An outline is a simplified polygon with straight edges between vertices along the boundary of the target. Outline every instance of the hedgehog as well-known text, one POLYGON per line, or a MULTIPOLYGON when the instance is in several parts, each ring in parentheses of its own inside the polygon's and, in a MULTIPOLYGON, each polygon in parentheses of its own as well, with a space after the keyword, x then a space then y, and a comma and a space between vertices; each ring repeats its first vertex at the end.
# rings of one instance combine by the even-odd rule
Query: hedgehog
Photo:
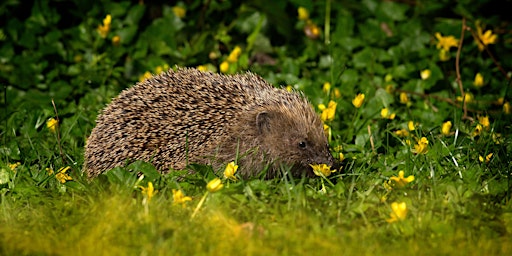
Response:
POLYGON ((133 161, 140 160, 153 164, 160 173, 167 173, 173 170, 183 170, 191 163, 210 165, 218 170, 233 160, 239 165, 238 173, 243 177, 254 177, 264 172, 264 177, 271 178, 283 173, 283 165, 294 176, 313 176, 311 164, 326 164, 331 167, 334 162, 323 127, 323 123, 310 103, 302 93, 274 87, 259 76, 249 72, 244 74, 226 75, 202 71, 192 68, 172 69, 147 79, 123 91, 106 106, 96 120, 96 124, 86 142, 84 170, 90 179, 112 168, 125 165, 133 161))

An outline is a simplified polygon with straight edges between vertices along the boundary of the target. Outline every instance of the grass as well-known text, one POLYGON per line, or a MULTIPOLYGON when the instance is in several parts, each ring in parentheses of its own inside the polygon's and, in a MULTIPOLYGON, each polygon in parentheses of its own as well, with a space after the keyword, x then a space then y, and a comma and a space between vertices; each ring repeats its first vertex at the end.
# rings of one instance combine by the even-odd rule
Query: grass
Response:
POLYGON ((442 1, 406 3, 389 1, 304 1, 300 4, 277 1, 263 5, 256 1, 240 4, 227 1, 184 1, 172 6, 160 3, 133 3, 129 1, 93 3, 68 0, 56 2, 8 2, 0 4, 0 15, 6 22, 0 29, 1 136, 0 153, 0 255, 324 255, 329 254, 360 255, 508 255, 512 253, 511 157, 510 108, 510 25, 504 21, 508 14, 480 12, 492 1, 469 1, 453 5, 442 1), (175 65, 195 67, 229 74, 250 70, 274 84, 303 91, 325 122, 332 153, 338 159, 343 154, 342 168, 326 177, 289 177, 284 166, 282 177, 268 180, 258 178, 231 180, 223 177, 222 170, 191 164, 187 170, 161 175, 150 164, 139 162, 109 171, 90 181, 82 172, 84 145, 99 112, 118 92, 145 77, 175 65), (223 188, 214 193, 205 186, 216 177, 221 177, 223 188), (498 40, 477 35, 489 30, 498 40), (485 40, 487 46, 480 51, 476 39, 485 40), (353 101, 358 94, 366 95, 359 105, 353 101), (176 196, 179 190, 191 200, 176 196), (437 44, 449 45, 444 53, 437 44), (51 117, 59 124, 49 127, 51 117), (111 24, 105 21, 107 13, 111 15, 111 24))

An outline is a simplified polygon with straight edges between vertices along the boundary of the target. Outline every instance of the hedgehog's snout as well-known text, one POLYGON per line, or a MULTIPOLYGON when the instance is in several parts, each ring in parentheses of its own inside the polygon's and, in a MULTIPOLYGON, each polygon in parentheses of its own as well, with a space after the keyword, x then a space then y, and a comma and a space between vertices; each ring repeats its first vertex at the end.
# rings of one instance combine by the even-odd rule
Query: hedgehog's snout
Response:
POLYGON ((310 161, 311 163, 309 164, 325 164, 331 167, 333 166, 335 162, 333 157, 328 148, 329 147, 327 147, 324 152, 319 152, 319 154, 311 159, 310 161))

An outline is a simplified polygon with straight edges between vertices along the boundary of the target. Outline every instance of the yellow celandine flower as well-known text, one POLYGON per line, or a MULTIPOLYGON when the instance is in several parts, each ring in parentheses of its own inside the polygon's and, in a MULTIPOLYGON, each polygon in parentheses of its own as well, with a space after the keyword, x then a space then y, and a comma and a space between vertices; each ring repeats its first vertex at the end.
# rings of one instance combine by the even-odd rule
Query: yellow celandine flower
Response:
POLYGON ((449 60, 450 59, 450 55, 449 51, 442 49, 440 49, 439 54, 439 60, 444 62, 449 60))
POLYGON ((397 130, 394 132, 397 136, 401 137, 405 137, 409 136, 409 134, 408 130, 404 129, 400 129, 402 130, 397 130))
POLYGON ((427 69, 420 71, 420 76, 422 80, 427 80, 431 75, 431 70, 427 69))
POLYGON ((9 164, 8 163, 9 168, 13 171, 15 171, 16 168, 22 164, 19 162, 15 162, 17 163, 9 164))
POLYGON ((308 20, 308 24, 304 27, 304 32, 308 38, 313 39, 317 39, 320 35, 320 29, 317 25, 313 23, 308 20))
POLYGON ((414 131, 415 130, 415 126, 416 126, 413 121, 409 121, 408 123, 408 127, 409 131, 414 131))
POLYGON ((224 177, 231 180, 235 181, 238 179, 235 176, 236 171, 237 173, 238 166, 233 162, 229 162, 231 163, 228 163, 224 171, 224 177))
POLYGON ((492 31, 488 30, 484 33, 483 34, 483 29, 480 25, 479 21, 476 22, 477 35, 480 40, 476 39, 475 40, 480 51, 483 51, 487 45, 491 44, 495 44, 497 40, 497 35, 492 33, 492 31))
POLYGON ((324 132, 330 142, 331 134, 331 127, 328 125, 327 124, 323 124, 324 132))
POLYGON ((217 178, 216 178, 207 183, 206 189, 207 187, 207 189, 210 193, 214 193, 222 189, 224 185, 222 183, 221 179, 217 178))
POLYGON ((181 190, 173 189, 172 188, 173 198, 173 205, 176 205, 181 204, 184 206, 187 201, 191 201, 192 199, 191 197, 187 196, 185 196, 183 192, 181 190))
POLYGON ((385 82, 387 83, 391 82, 393 78, 392 74, 389 74, 389 73, 385 75, 385 82))
POLYGON ((411 175, 406 178, 404 176, 404 171, 399 171, 398 176, 399 177, 395 176, 390 177, 389 184, 392 187, 396 187, 401 188, 413 181, 414 181, 415 177, 412 175, 411 175))
POLYGON ((484 84, 484 82, 483 77, 481 73, 477 73, 475 77, 474 82, 473 81, 474 86, 478 87, 482 87, 484 84))
POLYGON ((172 6, 172 11, 176 17, 177 17, 181 19, 185 17, 186 13, 186 9, 180 6, 174 6, 173 8, 172 6))
POLYGON ((397 221, 401 221, 405 219, 408 211, 407 206, 405 202, 397 203, 399 202, 393 202, 391 205, 392 212, 390 214, 390 218, 386 220, 388 223, 392 223, 397 221))
POLYGON ((344 154, 341 152, 340 151, 339 156, 340 161, 343 161, 345 158, 344 154))
POLYGON ((159 74, 163 72, 168 70, 169 69, 169 65, 167 64, 162 64, 164 65, 160 65, 155 68, 155 74, 159 74))
POLYGON ((147 79, 151 78, 152 76, 151 72, 147 71, 143 74, 144 75, 139 76, 139 82, 142 82, 146 80, 147 79))
POLYGON ((449 135, 450 133, 450 132, 452 125, 451 121, 447 121, 442 124, 441 131, 443 135, 449 135))
POLYGON ((406 104, 410 101, 409 100, 407 93, 403 92, 401 92, 399 96, 400 100, 400 103, 405 104, 406 104))
POLYGON ((438 32, 436 33, 435 34, 435 38, 436 37, 438 41, 437 46, 436 44, 437 49, 441 49, 441 48, 445 51, 450 51, 448 50, 452 47, 457 47, 459 42, 460 41, 453 36, 448 36, 444 37, 438 32))
POLYGON ((227 61, 223 61, 220 65, 220 71, 223 73, 227 73, 229 69, 229 63, 227 61))
POLYGON ((394 90, 394 86, 392 84, 388 84, 387 86, 386 84, 385 90, 387 93, 392 94, 394 90))
POLYGON ((388 109, 387 108, 383 108, 381 111, 381 117, 385 119, 388 119, 393 120, 397 114, 393 113, 390 114, 388 109))
POLYGON ((208 71, 208 69, 206 65, 200 65, 196 67, 199 71, 204 71, 202 72, 208 71))
POLYGON ((291 85, 287 85, 285 89, 289 92, 292 92, 293 91, 293 87, 291 85))
POLYGON ((59 124, 58 125, 58 120, 52 117, 48 119, 46 123, 48 129, 52 132, 56 132, 57 128, 59 124))
POLYGON ((299 20, 308 20, 309 18, 309 13, 307 9, 303 7, 299 7, 298 10, 298 16, 299 20))
POLYGON ((494 132, 490 135, 492 135, 492 139, 494 143, 499 144, 500 144, 504 141, 502 137, 501 133, 494 133, 494 132))
POLYGON ((341 93, 339 89, 338 88, 334 88, 333 93, 334 91, 334 98, 338 99, 341 98, 341 93))
POLYGON ((337 170, 331 170, 329 165, 323 164, 310 164, 310 165, 312 168, 315 175, 319 176, 328 177, 332 173, 336 171, 337 170))
POLYGON ((121 40, 120 36, 117 35, 113 37, 112 40, 112 44, 115 46, 119 46, 121 41, 121 40))
POLYGON ((487 130, 490 128, 490 124, 489 117, 487 116, 481 116, 477 118, 479 119, 478 120, 481 125, 487 130))
POLYGON ((148 182, 148 186, 147 187, 139 186, 141 189, 142 194, 146 196, 148 202, 150 201, 153 196, 158 192, 154 190, 154 186, 153 186, 152 182, 148 182))
MULTIPOLYGON (((489 163, 493 155, 493 153, 489 153, 485 158, 485 163, 489 163)), ((483 157, 479 155, 479 160, 480 162, 484 162, 484 158, 483 157)))
POLYGON ((110 14, 108 14, 103 20, 103 24, 98 26, 97 30, 100 35, 100 37, 105 38, 106 38, 107 35, 110 29, 111 25, 111 21, 112 19, 110 14))
POLYGON ((331 88, 331 84, 329 82, 325 82, 323 85, 322 89, 324 93, 328 94, 329 93, 331 88))
MULTIPOLYGON (((68 166, 67 167, 63 167, 59 169, 55 175, 55 177, 58 181, 62 183, 66 183, 67 181, 72 180, 72 177, 65 173, 72 167, 68 166)), ((54 173, 53 169, 49 168, 46 168, 46 172, 47 171, 49 175, 52 175, 54 173)))
POLYGON ((235 63, 237 62, 239 57, 241 54, 241 48, 238 46, 236 46, 231 52, 228 57, 227 60, 227 61, 231 63, 235 63))
POLYGON ((352 101, 352 105, 353 103, 354 107, 359 108, 361 107, 363 103, 365 98, 365 94, 360 94, 362 93, 358 94, 352 101))
POLYGON ((422 137, 418 142, 418 143, 414 145, 414 149, 415 153, 420 154, 424 154, 428 152, 428 144, 429 142, 426 137, 422 137))
MULTIPOLYGON (((333 120, 335 116, 336 106, 337 108, 337 103, 331 100, 328 104, 328 106, 326 109, 324 105, 323 107, 324 107, 323 111, 322 109, 321 118, 324 122, 333 120)), ((319 107, 320 109, 320 104, 319 107)))
MULTIPOLYGON (((468 103, 472 102, 474 97, 473 96, 470 92, 464 94, 464 99, 466 103, 468 103)), ((463 101, 463 97, 461 96, 457 96, 456 99, 457 101, 461 102, 463 101)))
POLYGON ((508 115, 509 114, 511 113, 511 107, 509 102, 505 102, 503 105, 503 112, 508 115))
POLYGON ((477 124, 472 134, 473 137, 480 135, 484 128, 483 127, 480 123, 478 124, 477 124))

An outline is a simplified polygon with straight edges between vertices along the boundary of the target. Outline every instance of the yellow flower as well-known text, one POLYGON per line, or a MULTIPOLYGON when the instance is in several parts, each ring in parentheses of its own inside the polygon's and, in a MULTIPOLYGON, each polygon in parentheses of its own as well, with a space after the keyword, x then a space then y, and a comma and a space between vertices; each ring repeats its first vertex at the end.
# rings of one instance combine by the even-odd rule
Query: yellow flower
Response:
POLYGON ((431 75, 431 71, 429 69, 425 69, 425 70, 420 71, 420 76, 422 80, 427 80, 431 75))
MULTIPOLYGON (((324 122, 327 121, 331 121, 333 120, 335 116, 335 112, 337 105, 337 103, 333 101, 330 101, 327 108, 326 109, 324 105, 323 107, 325 108, 323 109, 321 114, 321 118, 324 122)), ((320 109, 320 104, 319 107, 320 109)))
POLYGON ((400 129, 402 130, 397 130, 394 132, 397 136, 402 137, 406 137, 410 134, 409 133, 406 129, 400 129))
POLYGON ((19 162, 15 162, 17 163, 9 164, 8 163, 9 168, 13 171, 15 171, 16 168, 22 164, 19 162))
POLYGON ((236 166, 234 162, 229 162, 231 163, 228 163, 224 171, 224 177, 231 180, 235 181, 238 179, 235 176, 236 171, 237 173, 238 166, 237 164, 236 166))
POLYGON ((323 126, 325 135, 326 135, 330 142, 331 134, 331 127, 328 125, 324 124, 323 126))
POLYGON ((206 187, 209 192, 212 193, 216 192, 222 189, 224 185, 223 185, 221 180, 219 178, 215 178, 209 182, 208 183, 206 187))
POLYGON ((237 62, 239 57, 241 54, 241 48, 238 46, 236 46, 231 52, 228 57, 227 60, 227 61, 231 63, 235 63, 237 62))
POLYGON ((440 61, 443 61, 444 62, 449 60, 450 59, 450 55, 449 51, 442 49, 440 49, 439 53, 439 57, 440 61))
POLYGON ((343 161, 345 158, 343 153, 341 152, 340 151, 339 156, 340 161, 343 161))
POLYGON ((164 65, 160 65, 155 68, 155 74, 159 74, 163 72, 168 70, 169 69, 169 65, 167 64, 162 64, 164 65))
POLYGON ((187 196, 185 196, 183 192, 181 190, 173 189, 172 188, 173 198, 173 205, 181 204, 184 206, 187 201, 191 201, 192 199, 191 197, 187 196))
POLYGON ((405 104, 406 104, 410 101, 409 100, 407 93, 403 92, 401 92, 399 96, 400 100, 400 103, 405 104))
MULTIPOLYGON (((466 103, 469 103, 473 101, 473 96, 470 92, 464 94, 464 99, 466 103)), ((461 96, 457 96, 456 99, 457 101, 461 102, 463 101, 463 97, 461 96)))
POLYGON ((500 144, 504 141, 502 137, 501 133, 494 133, 493 131, 492 135, 491 133, 492 137, 493 142, 497 143, 495 144, 500 144))
POLYGON ((310 165, 312 168, 315 175, 319 176, 328 177, 332 173, 336 171, 337 170, 331 170, 329 165, 323 164, 310 164, 310 165))
POLYGON ((291 85, 287 85, 285 89, 289 92, 292 92, 293 91, 293 87, 291 85))
POLYGON ((328 94, 329 93, 331 88, 331 84, 329 82, 325 82, 323 85, 322 89, 324 93, 328 94))
POLYGON ((100 35, 100 37, 105 38, 106 38, 107 35, 110 29, 111 25, 111 16, 109 13, 103 20, 103 24, 98 26, 97 30, 100 35))
POLYGON ((497 35, 492 33, 492 31, 491 30, 487 30, 484 34, 483 32, 483 28, 480 26, 480 22, 478 20, 476 23, 477 35, 480 40, 476 39, 475 41, 477 44, 479 50, 482 51, 486 48, 484 47, 490 44, 495 44, 497 40, 497 35))
POLYGON ((120 36, 117 35, 113 37, 112 40, 112 44, 115 46, 119 46, 121 41, 121 40, 120 36))
POLYGON ((147 79, 151 78, 152 76, 151 72, 147 71, 143 74, 144 75, 139 76, 139 82, 142 82, 146 80, 147 79))
POLYGON ((362 93, 358 94, 352 101, 352 103, 356 108, 360 108, 361 107, 363 103, 365 98, 365 94, 360 94, 362 93))
POLYGON ((474 82, 473 81, 474 86, 478 87, 482 87, 484 84, 483 75, 482 77, 481 73, 477 73, 475 77, 474 82))
POLYGON ((46 123, 48 129, 52 132, 56 132, 57 128, 59 124, 58 125, 58 120, 52 117, 53 118, 49 118, 46 123))
POLYGON ((450 133, 450 132, 452 125, 451 121, 447 121, 442 124, 441 131, 443 135, 449 135, 450 133))
POLYGON ((393 113, 390 114, 388 109, 387 108, 383 108, 381 111, 381 117, 385 119, 388 119, 393 120, 397 114, 393 113))
POLYGON ((474 131, 473 130, 472 136, 474 137, 480 135, 483 129, 483 126, 481 124, 477 124, 474 131))
POLYGON ((196 67, 199 71, 204 71, 202 72, 208 71, 208 68, 204 65, 200 65, 196 67))
POLYGON ((414 181, 415 177, 412 175, 411 175, 406 178, 404 176, 404 171, 399 171, 398 176, 399 177, 394 176, 390 177, 389 184, 390 186, 395 187, 401 188, 413 181, 414 181))
POLYGON ((422 137, 418 142, 418 143, 414 145, 414 149, 415 153, 420 154, 424 154, 428 152, 428 144, 429 142, 426 137, 422 137))
POLYGON ((146 196, 148 202, 150 201, 152 197, 156 194, 157 191, 154 190, 154 186, 153 186, 152 182, 148 182, 148 187, 139 186, 142 190, 142 194, 146 196))
MULTIPOLYGON (((493 155, 493 153, 489 153, 485 158, 485 163, 489 163, 493 155)), ((484 162, 484 158, 481 156, 479 156, 479 160, 480 162, 484 162)))
POLYGON ((458 39, 457 39, 453 36, 448 36, 444 37, 438 32, 436 33, 435 34, 435 38, 436 37, 438 41, 437 46, 436 44, 437 49, 441 49, 441 48, 445 51, 450 51, 448 50, 452 47, 457 47, 458 45, 458 39))
POLYGON ((389 73, 385 75, 385 81, 386 83, 391 82, 393 78, 392 74, 389 74, 389 73))
POLYGON ((408 127, 409 131, 414 131, 415 130, 415 126, 416 126, 413 121, 409 121, 408 123, 408 127))
POLYGON ((407 206, 405 202, 400 203, 396 202, 393 202, 391 205, 392 212, 390 214, 390 218, 386 220, 388 223, 392 223, 398 221, 404 220, 406 218, 408 210, 407 211, 407 206))
POLYGON ((341 98, 341 93, 339 89, 338 88, 334 88, 334 98, 338 99, 341 98))
POLYGON ((505 102, 503 105, 503 112, 506 114, 510 114, 511 112, 511 107, 509 102, 505 102))
POLYGON ((309 23, 304 27, 304 32, 307 37, 311 39, 317 39, 320 35, 320 28, 315 24, 311 22, 307 22, 309 23))
POLYGON ((227 61, 223 61, 220 65, 220 71, 223 73, 227 73, 229 69, 229 63, 227 61))
POLYGON ((172 11, 176 17, 180 18, 181 19, 185 17, 186 13, 186 9, 182 8, 184 7, 178 6, 174 6, 173 8, 172 6, 172 11))
POLYGON ((478 116, 478 120, 481 125, 487 130, 491 127, 490 126, 489 117, 487 116, 480 116, 479 118, 478 116))
MULTIPOLYGON (((68 165, 67 167, 63 167, 58 170, 57 174, 55 174, 55 178, 61 182, 61 183, 65 183, 70 180, 72 180, 72 177, 65 173, 71 168, 68 165)), ((50 168, 46 168, 46 172, 47 171, 49 175, 51 175, 55 172, 50 168)))
POLYGON ((303 7, 299 7, 298 10, 298 16, 299 20, 308 20, 309 18, 309 13, 307 9, 303 7))

